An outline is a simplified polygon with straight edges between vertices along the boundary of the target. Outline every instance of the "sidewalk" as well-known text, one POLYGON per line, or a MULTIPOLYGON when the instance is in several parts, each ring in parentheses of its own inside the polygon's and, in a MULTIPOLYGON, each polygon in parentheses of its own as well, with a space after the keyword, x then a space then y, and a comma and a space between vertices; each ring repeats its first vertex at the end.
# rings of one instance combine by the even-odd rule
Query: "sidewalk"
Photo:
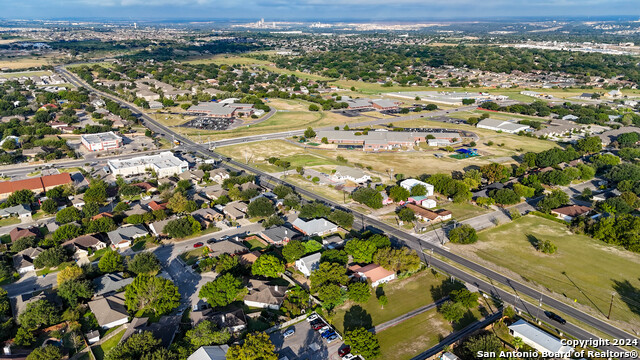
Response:
POLYGON ((393 326, 400 324, 400 323, 418 315, 435 308, 448 300, 450 298, 447 296, 441 299, 440 299, 435 302, 418 308, 404 314, 398 317, 373 327, 374 328, 369 329, 370 332, 377 333, 393 326))

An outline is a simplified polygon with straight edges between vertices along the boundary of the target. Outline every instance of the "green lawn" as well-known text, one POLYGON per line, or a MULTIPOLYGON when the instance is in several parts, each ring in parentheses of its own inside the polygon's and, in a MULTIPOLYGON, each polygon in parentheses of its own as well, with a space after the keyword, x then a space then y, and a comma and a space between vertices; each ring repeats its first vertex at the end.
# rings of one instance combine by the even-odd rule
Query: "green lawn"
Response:
POLYGON ((13 225, 21 223, 21 221, 19 218, 15 217, 7 217, 9 218, 0 219, 0 227, 11 225, 13 225))
POLYGON ((119 333, 114 336, 100 345, 93 348, 92 349, 94 353, 97 360, 103 360, 105 356, 108 352, 110 350, 117 345, 124 334, 125 330, 126 329, 122 329, 119 333))
POLYGON ((244 243, 249 249, 251 251, 262 250, 266 248, 266 246, 262 243, 256 239, 248 239, 250 240, 245 240, 244 243))
POLYGON ((459 221, 478 216, 492 211, 493 210, 484 208, 468 203, 449 203, 442 206, 444 208, 452 212, 452 217, 459 221))
POLYGON ((40 269, 36 271, 36 275, 40 276, 59 271, 74 264, 76 262, 70 261, 68 262, 64 262, 57 266, 58 267, 40 269))
POLYGON ((343 335, 345 327, 349 327, 358 322, 367 326, 374 326, 393 319, 419 307, 433 303, 434 299, 438 299, 448 292, 447 288, 443 290, 442 285, 448 286, 449 282, 442 274, 436 277, 429 271, 423 271, 413 276, 405 279, 394 281, 384 285, 384 293, 388 299, 388 304, 382 309, 374 293, 366 304, 355 304, 348 302, 337 308, 331 318, 332 323, 343 335))
POLYGON ((453 331, 453 327, 442 316, 435 308, 407 320, 393 327, 384 330, 377 334, 382 352, 381 359, 396 359, 400 360, 409 359, 439 343, 442 339, 448 335, 453 331))
POLYGON ((197 260, 203 256, 204 252, 204 247, 200 248, 199 248, 188 251, 181 254, 179 256, 187 265, 191 265, 195 264, 197 260))
POLYGON ((640 267, 640 255, 585 236, 572 234, 565 225, 533 215, 529 215, 512 222, 479 233, 479 242, 468 246, 451 244, 452 251, 473 258, 478 258, 520 275, 525 282, 529 282, 531 286, 538 284, 556 293, 556 297, 570 303, 576 303, 593 309, 593 313, 606 317, 611 299, 611 293, 615 294, 611 319, 618 320, 637 324, 640 320, 640 307, 637 302, 640 297, 640 280, 638 274, 640 267), (551 240, 558 248, 557 254, 547 255, 537 252, 532 244, 537 240, 551 240))

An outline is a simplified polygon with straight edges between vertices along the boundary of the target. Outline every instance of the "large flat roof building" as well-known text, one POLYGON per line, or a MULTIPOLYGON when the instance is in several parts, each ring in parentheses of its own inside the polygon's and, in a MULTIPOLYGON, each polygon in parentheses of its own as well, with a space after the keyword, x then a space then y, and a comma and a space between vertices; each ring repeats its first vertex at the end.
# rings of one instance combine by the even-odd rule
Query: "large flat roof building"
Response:
POLYGON ((81 135, 81 142, 88 150, 93 151, 99 151, 113 149, 118 148, 122 146, 122 137, 119 136, 112 132, 103 132, 105 133, 85 134, 81 135))
POLYGON ((251 115, 253 112, 253 104, 233 103, 224 103, 208 102, 204 102, 192 106, 188 108, 187 112, 199 113, 203 113, 213 117, 220 117, 229 118, 238 115, 251 115))
POLYGON ((426 142, 429 135, 437 139, 444 141, 450 141, 454 139, 461 139, 461 134, 456 132, 419 132, 397 131, 370 131, 366 134, 356 135, 357 131, 323 130, 317 131, 317 139, 320 141, 326 137, 329 143, 347 146, 359 147, 366 151, 390 150, 394 148, 403 147, 410 147, 422 142, 426 142))
POLYGON ((159 178, 166 177, 181 173, 188 170, 188 163, 176 157, 173 153, 167 151, 154 155, 142 156, 129 159, 116 159, 108 161, 108 165, 114 175, 128 176, 139 175, 146 173, 150 170, 155 171, 159 178))
POLYGON ((74 183, 69 173, 62 173, 60 174, 50 175, 27 179, 11 181, 0 182, 0 199, 7 198, 12 193, 21 190, 27 189, 32 190, 36 195, 58 186, 74 183))
POLYGON ((530 129, 530 127, 526 125, 519 124, 507 121, 492 119, 488 118, 481 121, 477 124, 477 127, 490 130, 499 131, 513 134, 530 129))

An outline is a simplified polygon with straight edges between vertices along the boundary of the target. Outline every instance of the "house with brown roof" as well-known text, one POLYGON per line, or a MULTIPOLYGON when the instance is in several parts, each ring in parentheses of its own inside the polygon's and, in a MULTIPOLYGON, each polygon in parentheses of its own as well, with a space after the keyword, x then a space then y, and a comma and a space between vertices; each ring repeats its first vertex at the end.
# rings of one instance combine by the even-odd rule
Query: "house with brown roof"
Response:
POLYGON ((445 221, 451 219, 452 213, 448 210, 444 209, 440 209, 433 211, 414 204, 409 203, 404 206, 410 209, 414 212, 417 218, 424 221, 435 222, 445 221))
POLYGON ((152 201, 147 204, 147 205, 152 211, 161 210, 166 210, 167 208, 165 203, 157 203, 156 201, 152 201))
POLYGON ((223 241, 218 241, 208 245, 210 252, 210 256, 215 257, 223 254, 227 254, 231 255, 240 254, 248 252, 248 248, 244 245, 240 243, 234 241, 228 240, 221 240, 223 241))
POLYGON ((22 250, 12 257, 14 267, 18 272, 20 274, 35 270, 34 262, 37 257, 45 250, 39 247, 34 248, 33 247, 22 250))
POLYGON ((565 206, 551 210, 551 213, 562 220, 570 222, 575 218, 587 214, 594 209, 586 206, 576 205, 571 205, 565 206))
POLYGON ((94 221, 102 218, 105 217, 113 218, 113 215, 111 213, 107 212, 102 212, 92 217, 91 220, 94 221))
POLYGON ((191 216, 197 221, 205 228, 208 228, 212 223, 213 225, 216 221, 220 221, 224 219, 224 215, 212 208, 203 208, 195 211, 191 213, 191 216))
POLYGON ((157 188, 153 185, 148 182, 138 182, 140 183, 135 183, 130 185, 135 186, 139 188, 145 192, 153 192, 157 191, 157 188))
POLYGON ((247 295, 244 298, 244 302, 247 306, 261 308, 267 308, 275 310, 279 309, 284 299, 286 291, 286 286, 278 285, 272 285, 265 281, 254 279, 250 279, 247 287, 248 291, 247 295))
POLYGON ((11 230, 9 234, 10 236, 11 242, 15 242, 17 240, 22 238, 29 237, 39 238, 41 234, 39 230, 37 228, 33 227, 27 228, 16 227, 11 230))
POLYGON ((71 250, 74 251, 74 258, 78 259, 89 255, 89 251, 95 251, 106 248, 107 244, 97 237, 97 235, 84 235, 73 239, 69 240, 63 243, 62 246, 71 250))
POLYGON ((239 201, 235 201, 229 203, 225 205, 223 209, 223 213, 233 220, 241 219, 246 216, 246 212, 248 208, 247 204, 239 201))
POLYGON ((395 279, 396 279, 396 273, 392 271, 386 269, 376 264, 370 264, 363 267, 359 265, 353 265, 348 268, 353 274, 352 275, 353 278, 358 279, 362 281, 370 281, 372 287, 377 287, 379 284, 386 283, 395 279))
POLYGON ((95 316, 98 323, 103 329, 109 329, 124 324, 128 323, 128 319, 129 315, 126 308, 124 293, 123 292, 113 295, 99 298, 88 303, 90 309, 95 316))

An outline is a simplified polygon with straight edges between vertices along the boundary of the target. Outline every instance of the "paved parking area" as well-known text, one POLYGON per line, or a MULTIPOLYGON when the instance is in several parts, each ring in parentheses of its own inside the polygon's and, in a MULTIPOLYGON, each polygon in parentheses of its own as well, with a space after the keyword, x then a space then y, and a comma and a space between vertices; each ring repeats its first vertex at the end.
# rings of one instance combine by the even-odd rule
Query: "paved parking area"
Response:
POLYGON ((286 357, 290 360, 339 360, 338 350, 343 346, 343 342, 337 339, 330 344, 317 332, 312 329, 309 322, 303 321, 274 333, 270 335, 271 340, 275 346, 280 358, 286 357), (287 329, 295 328, 295 333, 291 336, 285 339, 283 334, 287 329), (318 347, 312 346, 315 343, 318 347))

